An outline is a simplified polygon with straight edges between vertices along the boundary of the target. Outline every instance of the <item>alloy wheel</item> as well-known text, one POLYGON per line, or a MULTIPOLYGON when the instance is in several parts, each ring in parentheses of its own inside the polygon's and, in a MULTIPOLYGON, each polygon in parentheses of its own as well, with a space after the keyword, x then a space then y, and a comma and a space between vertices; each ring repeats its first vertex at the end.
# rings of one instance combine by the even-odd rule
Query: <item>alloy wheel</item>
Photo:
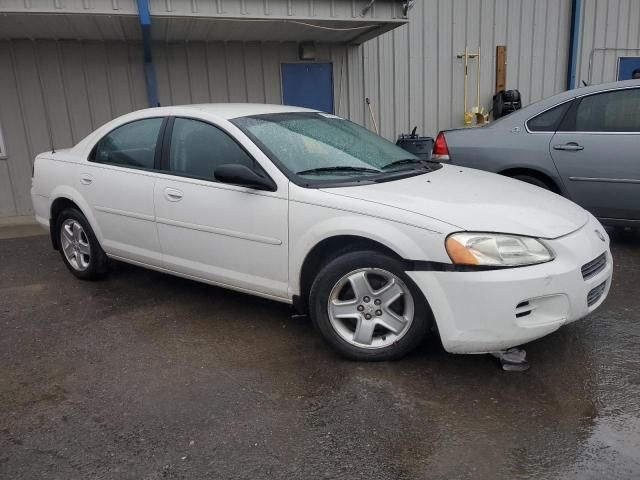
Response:
POLYGON ((338 335, 349 344, 362 348, 373 349, 385 348, 401 339, 409 329, 414 317, 414 303, 410 290, 400 278, 388 271, 376 268, 365 268, 350 272, 340 278, 331 291, 328 302, 328 313, 331 324, 338 335))
POLYGON ((62 224, 60 231, 60 244, 66 259, 73 268, 78 271, 84 271, 89 267, 91 260, 91 249, 88 236, 80 223, 76 220, 72 218, 68 218, 62 224))

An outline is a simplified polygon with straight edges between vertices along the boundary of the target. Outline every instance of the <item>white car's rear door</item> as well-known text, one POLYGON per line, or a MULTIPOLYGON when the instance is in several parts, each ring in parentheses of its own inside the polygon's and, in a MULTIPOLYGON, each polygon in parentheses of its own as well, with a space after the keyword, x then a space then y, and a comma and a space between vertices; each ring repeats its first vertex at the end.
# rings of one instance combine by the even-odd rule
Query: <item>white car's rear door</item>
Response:
POLYGON ((92 209, 102 236, 101 243, 104 250, 109 254, 148 264, 160 266, 162 260, 154 217, 153 190, 155 182, 154 169, 157 147, 164 119, 158 117, 138 120, 120 126, 103 137, 92 150, 87 161, 77 169, 76 187, 92 209))

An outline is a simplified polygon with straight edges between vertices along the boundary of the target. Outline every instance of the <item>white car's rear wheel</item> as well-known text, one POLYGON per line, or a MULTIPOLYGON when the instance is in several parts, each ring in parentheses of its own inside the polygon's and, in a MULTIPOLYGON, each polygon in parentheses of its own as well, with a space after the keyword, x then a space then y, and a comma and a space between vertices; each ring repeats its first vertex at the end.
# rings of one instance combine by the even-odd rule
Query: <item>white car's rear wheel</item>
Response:
POLYGON ((74 208, 69 208, 61 212, 57 219, 56 227, 58 244, 62 258, 66 266, 76 277, 87 280, 102 278, 107 273, 107 257, 98 242, 88 221, 80 211, 74 208))
POLYGON ((356 360, 388 360, 398 358, 412 351, 425 336, 431 323, 431 313, 424 297, 417 287, 405 273, 401 261, 377 252, 368 251, 348 253, 333 260, 320 271, 313 284, 310 296, 310 311, 314 323, 327 341, 343 355, 356 360))
POLYGON ((69 265, 76 271, 83 272, 89 267, 91 260, 91 246, 87 234, 78 221, 72 218, 66 218, 62 224, 60 230, 60 247, 69 265))

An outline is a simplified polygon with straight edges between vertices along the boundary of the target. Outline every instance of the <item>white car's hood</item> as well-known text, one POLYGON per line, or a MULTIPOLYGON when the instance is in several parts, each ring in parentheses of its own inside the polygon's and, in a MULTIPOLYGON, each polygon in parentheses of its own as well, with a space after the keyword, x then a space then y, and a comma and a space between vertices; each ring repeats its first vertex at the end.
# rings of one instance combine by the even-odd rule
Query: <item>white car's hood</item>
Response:
POLYGON ((399 180, 367 185, 322 189, 327 193, 359 199, 397 208, 433 218, 467 231, 494 232, 510 233, 543 238, 554 238, 568 234, 582 227, 588 221, 588 214, 584 209, 560 196, 520 181, 474 169, 444 165, 441 169, 425 174, 399 180))

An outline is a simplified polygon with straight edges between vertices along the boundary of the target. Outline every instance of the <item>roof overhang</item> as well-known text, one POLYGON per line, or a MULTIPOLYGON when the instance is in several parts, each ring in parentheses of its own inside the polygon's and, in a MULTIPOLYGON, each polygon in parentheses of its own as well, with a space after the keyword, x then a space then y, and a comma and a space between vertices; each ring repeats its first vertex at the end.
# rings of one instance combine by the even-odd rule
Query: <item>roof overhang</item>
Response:
MULTIPOLYGON (((152 40, 171 42, 184 41, 262 41, 266 42, 311 41, 326 43, 358 44, 382 34, 406 23, 406 21, 394 21, 380 22, 367 20, 353 21, 320 20, 302 21, 287 19, 266 19, 191 17, 163 17, 152 18, 152 40)), ((0 14, 0 39, 47 39, 100 40, 105 41, 112 40, 135 41, 140 39, 139 23, 137 17, 129 15, 32 14, 0 14)))
MULTIPOLYGON (((358 44, 407 23, 404 0, 328 0, 322 1, 264 0, 251 3, 251 10, 246 6, 250 3, 243 0, 175 0, 163 2, 151 2, 152 40, 171 42, 184 41, 260 41, 268 42, 311 41, 326 43, 358 44)), ((111 40, 136 41, 140 39, 139 19, 135 0, 96 0, 92 2, 80 1, 41 0, 35 9, 36 2, 11 2, 14 7, 7 7, 7 2, 0 3, 0 39, 111 40)))

